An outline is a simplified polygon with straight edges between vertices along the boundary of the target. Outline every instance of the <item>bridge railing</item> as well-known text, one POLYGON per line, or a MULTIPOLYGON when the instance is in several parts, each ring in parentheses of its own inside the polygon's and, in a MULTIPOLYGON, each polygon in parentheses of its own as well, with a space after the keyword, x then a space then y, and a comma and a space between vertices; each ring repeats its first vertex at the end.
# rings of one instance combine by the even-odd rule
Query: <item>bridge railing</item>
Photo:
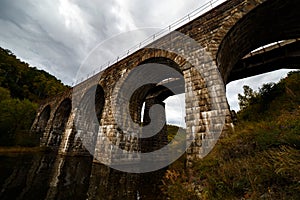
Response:
POLYGON ((292 43, 297 42, 300 40, 300 38, 296 38, 296 39, 283 40, 274 42, 260 47, 252 51, 248 54, 243 57, 242 59, 254 56, 258 54, 264 53, 268 51, 270 51, 274 49, 283 47, 284 46, 292 43))
POLYGON ((168 26, 162 29, 158 32, 148 37, 139 43, 133 46, 126 51, 121 55, 117 56, 116 59, 108 61, 102 65, 97 69, 99 69, 98 71, 94 70, 93 72, 86 75, 86 77, 82 77, 79 79, 74 83, 72 83, 72 87, 82 82, 85 78, 87 79, 104 70, 110 66, 125 58, 130 55, 143 48, 156 40, 163 37, 164 36, 180 27, 185 24, 195 19, 201 15, 209 11, 227 0, 209 0, 209 1, 193 11, 185 16, 174 22, 168 26))

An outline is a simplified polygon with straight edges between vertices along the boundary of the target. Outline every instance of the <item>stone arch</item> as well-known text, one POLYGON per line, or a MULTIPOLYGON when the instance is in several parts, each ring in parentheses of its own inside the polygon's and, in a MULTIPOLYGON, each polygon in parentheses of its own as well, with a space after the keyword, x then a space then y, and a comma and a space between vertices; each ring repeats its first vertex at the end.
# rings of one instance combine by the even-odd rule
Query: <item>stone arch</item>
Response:
POLYGON ((51 109, 50 105, 46 105, 43 109, 41 113, 38 117, 38 121, 37 123, 35 132, 42 135, 43 134, 48 123, 48 121, 50 117, 51 109))
MULTIPOLYGON (((142 86, 136 90, 134 92, 130 99, 129 106, 130 113, 132 120, 136 123, 138 123, 142 126, 146 126, 151 123, 160 123, 156 120, 167 120, 164 112, 161 116, 157 116, 157 119, 150 119, 149 112, 150 108, 154 105, 157 104, 165 107, 165 103, 163 101, 170 96, 177 94, 185 93, 185 83, 184 79, 183 70, 181 69, 186 62, 182 62, 179 64, 174 61, 176 57, 175 55, 169 54, 172 59, 167 57, 160 56, 158 52, 165 53, 162 51, 156 51, 156 57, 144 57, 135 67, 142 65, 148 64, 150 65, 145 67, 152 67, 152 64, 157 64, 169 66, 170 68, 175 69, 175 73, 165 74, 160 74, 160 78, 158 78, 156 83, 148 84, 142 86), (145 104, 144 112, 143 123, 141 121, 141 115, 143 107, 143 104, 145 104), (167 82, 164 83, 164 81, 169 81, 169 83, 167 82), (172 88, 172 91, 169 89, 172 88)), ((148 138, 143 138, 139 140, 140 150, 143 152, 150 152, 158 149, 164 146, 168 143, 167 134, 167 128, 165 123, 160 131, 160 132, 148 138)))
POLYGON ((75 131, 72 135, 70 140, 71 144, 69 150, 71 152, 82 153, 86 153, 87 151, 91 154, 93 154, 95 150, 95 146, 97 141, 97 137, 99 129, 99 124, 101 120, 102 116, 102 112, 104 107, 105 102, 104 91, 101 85, 97 84, 89 88, 84 94, 80 101, 80 102, 77 108, 75 120, 75 131))
POLYGON ((231 28, 222 41, 217 52, 217 63, 225 83, 236 79, 232 77, 232 71, 236 68, 236 64, 248 53, 262 46, 278 41, 299 38, 300 36, 300 23, 299 2, 295 0, 286 1, 275 0, 271 1, 267 1, 259 5, 243 17, 231 28))
MULTIPOLYGON (((143 103, 144 99, 154 94, 156 94, 160 101, 164 100, 170 96, 174 95, 174 93, 173 92, 162 85, 153 84, 149 84, 143 86, 139 88, 133 94, 130 101, 130 110, 133 111, 135 107, 139 110, 136 112, 131 112, 131 116, 134 121, 138 123, 139 120, 141 116, 138 114, 140 114, 140 110, 143 103), (157 94, 160 93, 159 95, 157 94)), ((165 57, 152 57, 147 59, 146 59, 139 63, 137 66, 145 64, 159 64, 166 65, 177 71, 181 74, 181 77, 175 77, 173 73, 174 77, 170 77, 168 76, 172 76, 172 74, 168 74, 164 75, 160 81, 164 81, 164 79, 171 78, 175 78, 179 79, 181 85, 174 89, 179 92, 184 93, 184 80, 182 80, 183 76, 183 72, 181 70, 179 65, 174 61, 169 58, 165 57)))
POLYGON ((71 112, 72 106, 71 99, 67 98, 61 102, 55 112, 52 123, 52 126, 50 130, 50 136, 48 141, 48 145, 54 147, 58 148, 60 145, 64 131, 65 131, 66 125, 68 121, 69 116, 71 112))
POLYGON ((138 65, 149 63, 155 63, 164 64, 169 66, 173 68, 182 73, 184 65, 188 62, 187 61, 185 58, 178 54, 174 52, 166 50, 153 47, 154 48, 145 48, 141 54, 143 56, 139 57, 139 58, 133 67, 140 66, 138 65))
MULTIPOLYGON (((190 157, 201 157, 209 152, 214 143, 219 136, 224 125, 225 111, 229 110, 223 87, 223 83, 218 74, 218 69, 212 64, 213 59, 207 55, 206 59, 199 60, 193 57, 186 57, 176 50, 177 46, 169 50, 164 50, 157 47, 149 48, 147 47, 138 51, 136 56, 131 59, 120 60, 116 65, 106 69, 100 81, 107 92, 107 100, 105 103, 105 110, 103 120, 101 127, 101 134, 98 136, 97 147, 102 148, 96 150, 95 155, 96 159, 104 163, 108 161, 115 162, 110 156, 114 153, 119 153, 119 148, 129 152, 136 152, 141 150, 137 140, 141 132, 136 130, 145 129, 138 124, 141 117, 141 109, 144 100, 147 96, 151 89, 158 85, 147 84, 143 87, 139 85, 140 88, 134 88, 134 90, 128 90, 124 87, 134 87, 134 84, 123 86, 126 82, 127 78, 131 76, 131 72, 138 68, 139 65, 147 63, 165 64, 172 65, 174 63, 176 71, 183 75, 184 82, 186 121, 186 136, 188 139, 187 143, 192 145, 187 154, 190 157), (129 96, 120 92, 124 88, 133 93, 136 90, 140 91, 135 94, 129 96), (128 105, 128 100, 136 109, 130 112, 128 105), (122 98, 126 96, 126 99, 122 98)), ((203 50, 196 48, 192 52, 204 54, 203 50)), ((125 153, 119 156, 126 158, 127 154, 125 153)), ((163 90, 163 88, 157 88, 153 91, 159 90, 163 90)), ((138 156, 131 159, 139 160, 138 156)), ((151 149, 146 151, 151 153, 151 149)), ((163 146, 158 143, 158 146, 163 146)))

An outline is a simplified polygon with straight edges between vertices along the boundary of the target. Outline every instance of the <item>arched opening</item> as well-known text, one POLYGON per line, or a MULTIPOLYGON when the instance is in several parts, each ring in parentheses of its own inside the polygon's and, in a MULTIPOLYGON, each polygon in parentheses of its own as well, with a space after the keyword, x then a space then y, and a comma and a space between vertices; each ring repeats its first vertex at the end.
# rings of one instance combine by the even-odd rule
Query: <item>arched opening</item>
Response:
MULTIPOLYGON (((141 152, 151 152, 159 149, 167 145, 170 140, 177 132, 180 126, 185 127, 185 122, 184 120, 185 116, 178 117, 173 115, 172 110, 179 109, 180 115, 185 115, 185 104, 181 104, 183 98, 184 100, 185 86, 185 82, 179 65, 170 59, 162 57, 157 57, 148 59, 140 64, 150 68, 157 64, 167 66, 171 70, 167 70, 166 73, 158 71, 155 73, 150 73, 145 76, 155 76, 153 83, 144 85, 136 90, 131 97, 129 107, 130 105, 130 113, 132 120, 136 123, 140 124, 141 127, 151 127, 148 129, 143 129, 143 134, 152 135, 149 137, 144 137, 139 139, 139 147, 141 152), (164 112, 155 112, 155 115, 151 115, 151 109, 158 104, 163 111, 164 112), (179 119, 182 121, 175 121, 179 119), (159 127, 162 129, 157 129, 159 127)), ((152 77, 146 77, 152 80, 152 77)))
POLYGON ((40 115, 39 115, 37 124, 36 129, 36 133, 43 135, 41 134, 43 134, 48 123, 48 121, 50 117, 51 110, 50 105, 47 105, 43 110, 40 115))
POLYGON ((242 85, 250 85, 255 89, 262 86, 263 83, 276 82, 288 72, 294 69, 300 69, 300 42, 298 38, 300 37, 300 14, 298 10, 298 2, 294 0, 282 2, 278 0, 267 1, 254 9, 237 22, 231 29, 224 38, 219 48, 217 55, 218 66, 223 77, 226 87, 228 100, 234 110, 239 110, 238 106, 237 93, 243 93, 242 85), (250 84, 248 82, 256 82, 256 85, 250 84))
POLYGON ((99 128, 99 124, 101 120, 103 108, 105 103, 104 92, 103 88, 99 85, 95 85, 88 90, 84 95, 81 100, 79 106, 77 107, 77 111, 75 121, 75 125, 76 131, 72 134, 71 143, 69 151, 79 153, 88 153, 93 155, 95 148, 99 128))
POLYGON ((172 126, 172 125, 181 127, 182 128, 186 128, 185 118, 186 112, 184 108, 185 108, 185 93, 181 93, 183 94, 179 94, 171 96, 170 96, 164 100, 164 101, 166 108, 166 118, 167 124, 172 126))
MULTIPOLYGON (((168 97, 163 101, 165 105, 166 119, 167 125, 171 126, 175 126, 183 128, 186 128, 185 119, 185 95, 183 92, 182 94, 178 94, 174 95, 168 97)), ((146 103, 144 102, 141 109, 141 117, 140 119, 143 124, 144 121, 145 109, 146 103)))
MULTIPOLYGON (((120 147, 121 148, 127 151, 138 151, 146 154, 149 153, 154 153, 162 149, 167 146, 169 150, 173 150, 172 155, 168 154, 168 158, 178 158, 177 149, 181 147, 168 145, 173 136, 177 134, 179 124, 185 124, 185 122, 177 122, 177 124, 170 129, 169 121, 166 120, 176 116, 166 116, 171 113, 166 110, 167 106, 170 102, 174 104, 179 104, 178 110, 179 109, 185 110, 185 107, 181 107, 176 98, 167 100, 168 98, 185 94, 185 83, 184 76, 179 65, 169 58, 161 57, 157 57, 148 59, 141 63, 134 69, 131 71, 121 87, 120 91, 122 91, 130 93, 132 88, 134 88, 132 95, 130 95, 129 104, 129 116, 134 123, 139 125, 140 130, 132 129, 140 134, 137 138, 132 137, 128 137, 123 133, 127 133, 130 128, 126 124, 132 125, 124 118, 124 125, 122 130, 118 130, 121 136, 120 147), (138 147, 134 147, 134 143, 138 143, 138 147), (130 87, 135 85, 139 87, 130 87)), ((140 187, 137 189, 140 196, 144 196, 149 191, 156 193, 159 191, 158 185, 166 169, 164 168, 153 172, 145 173, 140 175, 139 178, 140 187)), ((155 156, 151 159, 142 157, 140 161, 147 166, 149 162, 155 162, 155 156)), ((186 144, 186 139, 184 133, 183 143, 186 144)), ((166 155, 159 154, 158 156, 162 157, 166 155)), ((121 99, 123 95, 119 94, 121 99)), ((184 110, 181 114, 185 114, 184 110)), ((181 106, 185 106, 183 103, 181 106)), ((121 105, 125 107, 127 105, 121 105)))
POLYGON ((48 143, 49 146, 56 147, 58 148, 60 145, 62 138, 63 134, 65 130, 68 119, 71 112, 71 101, 68 97, 67 99, 63 100, 57 109, 54 115, 54 116, 51 129, 50 132, 50 137, 48 143))
POLYGON ((254 9, 240 20, 231 29, 224 38, 219 48, 217 55, 217 62, 225 83, 236 80, 283 68, 299 68, 299 43, 297 38, 300 38, 300 22, 299 24, 300 14, 298 8, 299 3, 297 0, 285 1, 275 0, 273 1, 267 1, 254 9), (259 50, 258 47, 263 47, 259 54, 251 55, 254 50, 259 50), (275 48, 268 48, 272 46, 275 48), (281 43, 285 45, 280 45, 281 43))
POLYGON ((157 85, 149 90, 144 100, 143 121, 143 126, 147 126, 151 123, 153 127, 154 125, 153 135, 152 137, 146 138, 141 139, 141 152, 149 152, 154 151, 161 148, 169 143, 177 133, 180 128, 185 127, 185 121, 179 121, 178 119, 184 120, 185 116, 185 104, 180 104, 180 100, 175 98, 184 95, 184 80, 182 80, 177 83, 180 88, 180 93, 175 93, 166 86, 157 85), (156 104, 161 106, 164 108, 164 112, 151 115, 152 106, 156 105, 156 104), (156 127, 156 123, 159 127, 162 120, 164 123, 162 129, 157 133, 155 133, 156 127), (171 112, 176 109, 181 116, 174 116, 174 113, 171 112), (182 127, 179 126, 182 125, 182 127))

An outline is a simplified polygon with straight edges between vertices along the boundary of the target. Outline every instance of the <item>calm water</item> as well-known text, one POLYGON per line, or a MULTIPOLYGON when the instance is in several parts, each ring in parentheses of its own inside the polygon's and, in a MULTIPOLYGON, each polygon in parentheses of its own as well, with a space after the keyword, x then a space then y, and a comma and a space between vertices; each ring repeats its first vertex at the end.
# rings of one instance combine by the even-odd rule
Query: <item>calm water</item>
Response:
POLYGON ((160 180, 164 172, 160 171, 141 175, 125 173, 109 168, 103 165, 92 163, 92 158, 87 156, 76 157, 64 156, 58 156, 52 153, 45 154, 39 153, 28 153, 24 154, 10 154, 0 155, 0 199, 35 199, 101 199, 108 200, 123 199, 127 200, 136 199, 165 199, 161 194, 159 188, 160 180))

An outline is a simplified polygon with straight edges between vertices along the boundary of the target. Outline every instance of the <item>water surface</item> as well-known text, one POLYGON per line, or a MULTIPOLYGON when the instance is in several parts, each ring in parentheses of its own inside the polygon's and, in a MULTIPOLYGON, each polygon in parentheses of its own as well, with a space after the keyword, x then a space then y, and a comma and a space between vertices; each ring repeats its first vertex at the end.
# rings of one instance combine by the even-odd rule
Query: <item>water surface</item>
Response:
POLYGON ((129 200, 134 199, 164 199, 160 192, 159 188, 160 180, 163 174, 162 170, 153 173, 139 174, 133 174, 121 172, 110 168, 100 164, 93 163, 91 156, 62 156, 51 153, 35 153, 9 154, 0 154, 0 199, 6 200, 19 199, 85 199, 102 199, 106 200, 115 199, 129 200))

